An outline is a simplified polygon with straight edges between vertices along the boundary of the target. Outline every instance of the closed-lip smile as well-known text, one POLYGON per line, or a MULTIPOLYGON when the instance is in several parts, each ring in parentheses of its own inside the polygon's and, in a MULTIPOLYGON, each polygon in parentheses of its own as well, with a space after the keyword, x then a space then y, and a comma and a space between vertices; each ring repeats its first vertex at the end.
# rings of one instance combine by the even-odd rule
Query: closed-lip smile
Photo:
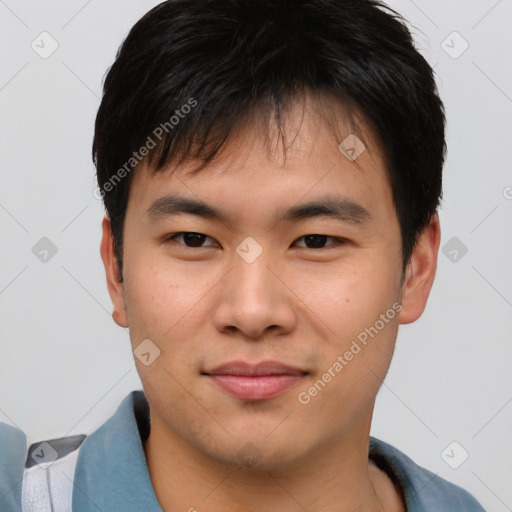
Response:
POLYGON ((243 400, 264 400, 276 397, 303 379, 309 372, 277 361, 264 361, 257 363, 250 363, 242 361, 233 361, 221 365, 211 370, 201 373, 207 376, 219 387, 231 395, 243 400))

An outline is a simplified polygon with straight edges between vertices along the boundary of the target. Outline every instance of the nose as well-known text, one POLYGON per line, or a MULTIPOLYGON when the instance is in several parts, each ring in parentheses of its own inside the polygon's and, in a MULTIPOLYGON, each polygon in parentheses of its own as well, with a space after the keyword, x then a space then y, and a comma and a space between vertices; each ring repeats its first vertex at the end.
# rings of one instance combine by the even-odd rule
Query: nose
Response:
POLYGON ((234 267, 226 276, 215 308, 213 317, 216 328, 221 332, 234 334, 238 333, 244 337, 256 340, 267 337, 272 333, 276 335, 292 331, 296 324, 298 315, 293 305, 294 294, 286 284, 286 279, 279 271, 278 266, 270 262, 264 252, 256 260, 250 263, 237 255, 235 256, 234 267))

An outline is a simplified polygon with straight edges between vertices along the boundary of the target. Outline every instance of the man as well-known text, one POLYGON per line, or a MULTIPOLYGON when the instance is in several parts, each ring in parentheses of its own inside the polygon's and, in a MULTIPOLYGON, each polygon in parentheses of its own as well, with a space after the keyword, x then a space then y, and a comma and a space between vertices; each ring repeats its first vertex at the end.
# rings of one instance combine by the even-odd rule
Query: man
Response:
POLYGON ((5 510, 61 510, 86 511, 299 511, 474 512, 484 510, 469 493, 420 467, 396 448, 369 436, 375 398, 391 363, 399 325, 414 322, 423 313, 434 279, 440 239, 439 206, 445 150, 445 117, 431 68, 414 47, 409 31, 394 11, 374 0, 170 0, 155 7, 132 28, 107 76, 96 125, 93 153, 98 179, 97 193, 106 205, 101 251, 116 324, 128 328, 143 390, 128 394, 113 417, 92 434, 33 444, 26 455, 23 433, 5 425, 0 432, 0 442, 9 447, 10 470, 0 491, 5 510))

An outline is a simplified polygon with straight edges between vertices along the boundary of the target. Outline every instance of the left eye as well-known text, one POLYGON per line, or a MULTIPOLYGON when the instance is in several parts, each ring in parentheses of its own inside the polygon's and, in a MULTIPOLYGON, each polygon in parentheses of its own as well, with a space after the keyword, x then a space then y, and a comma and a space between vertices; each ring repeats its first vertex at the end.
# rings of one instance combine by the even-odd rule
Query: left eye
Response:
POLYGON ((316 249, 323 248, 322 245, 324 245, 327 239, 331 239, 335 241, 335 243, 327 246, 328 247, 334 246, 342 244, 346 240, 340 238, 324 235, 314 234, 306 235, 298 239, 299 240, 304 239, 305 243, 313 246, 311 247, 305 247, 311 249, 316 249))
MULTIPOLYGON (((299 238, 298 240, 304 240, 306 247, 302 246, 302 247, 310 249, 322 249, 328 239, 334 240, 334 244, 327 245, 327 247, 335 246, 341 244, 346 241, 344 239, 325 235, 311 234, 299 238)), ((203 243, 206 239, 215 240, 201 233, 191 232, 180 232, 175 234, 171 235, 166 238, 166 241, 172 240, 176 240, 181 237, 183 238, 184 245, 190 248, 197 248, 202 246, 203 243)))

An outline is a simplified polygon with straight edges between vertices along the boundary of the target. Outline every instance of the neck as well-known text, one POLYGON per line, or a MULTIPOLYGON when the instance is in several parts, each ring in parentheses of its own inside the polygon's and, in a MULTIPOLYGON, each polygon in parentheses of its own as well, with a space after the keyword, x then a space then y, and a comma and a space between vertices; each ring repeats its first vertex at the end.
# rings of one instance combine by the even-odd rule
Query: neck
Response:
POLYGON ((227 510, 235 512, 255 512, 263 510, 298 511, 318 512, 328 510, 339 512, 380 512, 385 510, 379 493, 383 489, 382 478, 368 461, 368 441, 371 418, 363 428, 353 429, 358 435, 342 436, 292 461, 274 463, 267 461, 266 465, 258 463, 248 467, 215 459, 194 447, 162 425, 157 418, 152 418, 150 435, 143 445, 151 479, 157 498, 163 510, 168 511, 178 510, 219 512, 227 510))

